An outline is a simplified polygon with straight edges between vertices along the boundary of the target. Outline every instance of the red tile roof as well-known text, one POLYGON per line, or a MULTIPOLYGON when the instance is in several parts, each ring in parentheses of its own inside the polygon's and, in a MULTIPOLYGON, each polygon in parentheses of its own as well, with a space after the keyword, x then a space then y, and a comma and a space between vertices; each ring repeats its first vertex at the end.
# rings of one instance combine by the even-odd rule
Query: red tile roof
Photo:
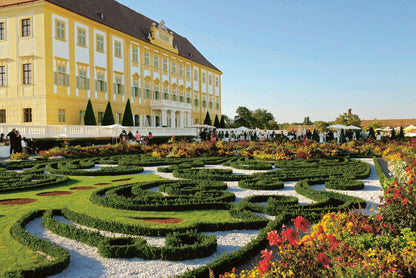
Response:
MULTIPOLYGON (((95 21, 120 31, 143 41, 149 42, 148 36, 151 32, 150 28, 155 21, 113 0, 44 0, 81 15, 95 21)), ((220 70, 209 62, 186 38, 179 35, 172 30, 168 29, 169 32, 172 31, 174 36, 173 43, 173 47, 177 46, 180 56, 218 71, 220 70)))

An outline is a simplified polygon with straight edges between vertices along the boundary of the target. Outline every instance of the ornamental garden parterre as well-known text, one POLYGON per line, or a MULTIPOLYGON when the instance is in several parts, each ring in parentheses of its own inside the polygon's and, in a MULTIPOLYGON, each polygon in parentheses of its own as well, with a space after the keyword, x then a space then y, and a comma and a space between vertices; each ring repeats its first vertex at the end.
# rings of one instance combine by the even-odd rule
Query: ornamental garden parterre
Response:
MULTIPOLYGON (((121 145, 94 147, 72 147, 56 148, 42 152, 36 160, 11 161, 0 168, 0 248, 3 254, 0 259, 0 277, 44 277, 72 271, 70 250, 31 230, 35 222, 47 233, 93 249, 98 259, 118 259, 127 264, 139 262, 162 262, 183 263, 181 269, 171 273, 147 274, 139 269, 123 276, 150 277, 413 277, 416 270, 416 212, 415 205, 416 161, 415 142, 352 142, 343 145, 321 144, 310 142, 293 141, 289 142, 209 142, 197 143, 175 142, 158 145, 121 145), (371 206, 372 202, 360 197, 359 193, 369 190, 365 182, 375 171, 383 188, 381 206, 371 206), (253 231, 246 243, 230 252, 216 253, 223 248, 222 233, 253 231), (257 265, 242 272, 235 269, 260 252, 262 256, 257 265), (379 158, 387 160, 394 174, 393 178, 387 178, 379 165, 379 158), (193 262, 210 258, 198 264, 193 262), (159 244, 152 242, 157 237, 159 244)), ((113 276, 102 269, 98 276, 113 276)))

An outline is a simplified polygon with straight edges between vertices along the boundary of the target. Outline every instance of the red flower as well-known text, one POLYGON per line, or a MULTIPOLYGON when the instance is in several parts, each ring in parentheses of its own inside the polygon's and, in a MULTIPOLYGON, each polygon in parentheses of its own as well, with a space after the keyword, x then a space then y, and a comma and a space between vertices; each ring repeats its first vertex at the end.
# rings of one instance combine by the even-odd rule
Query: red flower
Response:
POLYGON ((293 228, 289 228, 284 232, 284 236, 286 237, 289 242, 290 245, 295 246, 297 246, 296 245, 298 241, 298 237, 297 239, 298 234, 293 228))
POLYGON ((406 198, 402 199, 402 204, 405 205, 407 204, 409 200, 407 199, 409 198, 404 197, 406 198))
POLYGON ((325 268, 329 268, 329 260, 328 256, 321 252, 321 253, 318 254, 316 258, 317 258, 317 260, 318 264, 322 265, 325 268))
POLYGON ((330 234, 329 233, 328 238, 329 240, 331 245, 330 250, 330 251, 334 251, 338 248, 340 241, 335 238, 335 236, 334 236, 330 234))
POLYGON ((270 269, 272 265, 271 265, 270 261, 268 261, 265 259, 259 262, 259 266, 258 269, 261 274, 263 274, 267 273, 270 269))
POLYGON ((264 256, 264 260, 270 261, 271 260, 273 256, 272 255, 273 251, 268 251, 270 250, 266 249, 262 251, 261 252, 263 258, 264 256))
POLYGON ((279 236, 276 230, 272 230, 274 231, 269 232, 267 238, 269 240, 269 244, 272 246, 275 245, 277 246, 279 242, 279 236))
POLYGON ((380 214, 379 213, 376 217, 377 222, 378 221, 381 221, 382 219, 382 215, 380 214))
POLYGON ((306 232, 308 229, 309 224, 307 219, 302 216, 297 216, 295 219, 294 223, 297 229, 302 232, 306 232))

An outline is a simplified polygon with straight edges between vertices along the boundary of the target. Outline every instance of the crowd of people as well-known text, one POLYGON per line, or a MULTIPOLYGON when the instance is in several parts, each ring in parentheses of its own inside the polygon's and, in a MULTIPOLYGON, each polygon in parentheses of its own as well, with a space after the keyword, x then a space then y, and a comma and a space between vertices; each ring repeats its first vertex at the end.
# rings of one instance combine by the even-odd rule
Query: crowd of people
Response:
POLYGON ((122 130, 122 131, 119 136, 119 142, 123 143, 121 144, 135 143, 144 144, 148 144, 152 142, 153 136, 151 132, 149 132, 147 136, 144 136, 139 133, 137 130, 135 136, 130 129, 128 132, 126 130, 122 130))
POLYGON ((38 152, 38 149, 33 138, 28 139, 24 137, 22 137, 19 131, 14 128, 6 135, 3 132, 0 137, 0 145, 9 146, 10 146, 10 155, 14 153, 23 153, 34 154, 38 152))

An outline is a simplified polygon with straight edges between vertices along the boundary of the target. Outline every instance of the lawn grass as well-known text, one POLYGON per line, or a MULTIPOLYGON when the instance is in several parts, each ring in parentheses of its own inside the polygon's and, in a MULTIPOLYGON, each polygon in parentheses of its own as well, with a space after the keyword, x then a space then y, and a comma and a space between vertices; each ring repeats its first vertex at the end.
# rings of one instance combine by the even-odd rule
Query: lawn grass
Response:
POLYGON ((14 222, 26 213, 30 211, 42 209, 58 209, 67 208, 79 213, 83 213, 91 216, 106 220, 114 220, 119 222, 139 225, 149 227, 164 227, 167 225, 141 221, 133 218, 179 218, 185 221, 175 224, 169 224, 169 227, 185 227, 192 223, 197 223, 202 220, 206 223, 212 222, 213 223, 234 222, 239 221, 232 218, 227 210, 208 210, 174 211, 161 212, 149 211, 131 211, 102 207, 93 204, 88 200, 93 191, 125 184, 140 182, 145 182, 160 179, 157 175, 149 174, 138 175, 92 177, 71 177, 71 181, 64 184, 41 189, 27 191, 19 193, 12 193, 0 194, 0 200, 23 198, 29 198, 36 199, 36 202, 22 205, 0 206, 0 272, 16 270, 21 269, 23 266, 28 267, 44 264, 47 260, 42 256, 25 247, 12 238, 10 233, 10 229, 14 222), (70 195, 50 196, 39 196, 36 194, 54 191, 69 191, 74 192, 70 195), (97 189, 89 190, 70 190, 74 187, 94 187, 97 189), (114 180, 126 179, 127 177, 130 181, 118 182, 111 182, 114 180), (95 186, 99 183, 110 183, 110 185, 100 186, 95 186))

